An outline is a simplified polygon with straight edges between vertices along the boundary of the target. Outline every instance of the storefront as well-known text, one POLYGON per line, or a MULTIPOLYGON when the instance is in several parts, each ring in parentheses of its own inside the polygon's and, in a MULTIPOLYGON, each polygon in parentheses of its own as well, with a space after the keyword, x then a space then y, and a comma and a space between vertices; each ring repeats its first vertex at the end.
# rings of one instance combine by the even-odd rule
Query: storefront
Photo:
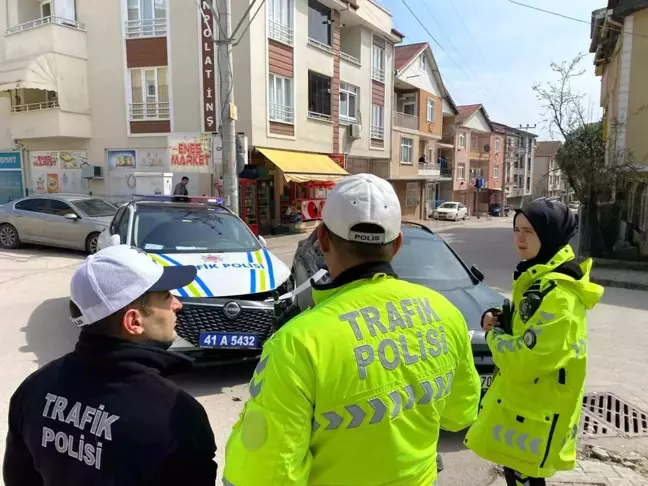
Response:
POLYGON ((0 204, 4 204, 11 201, 21 198, 24 194, 22 164, 21 152, 0 152, 0 204))
POLYGON ((257 175, 256 181, 258 206, 258 220, 260 234, 273 234, 292 231, 306 232, 311 230, 319 224, 326 197, 337 181, 349 174, 343 167, 344 159, 337 157, 335 161, 328 155, 287 151, 272 149, 259 148, 251 155, 251 162, 257 175))
POLYGON ((87 181, 81 178, 81 168, 83 164, 87 164, 87 152, 83 151, 29 151, 29 183, 28 194, 62 193, 71 194, 86 194, 88 190, 87 181))

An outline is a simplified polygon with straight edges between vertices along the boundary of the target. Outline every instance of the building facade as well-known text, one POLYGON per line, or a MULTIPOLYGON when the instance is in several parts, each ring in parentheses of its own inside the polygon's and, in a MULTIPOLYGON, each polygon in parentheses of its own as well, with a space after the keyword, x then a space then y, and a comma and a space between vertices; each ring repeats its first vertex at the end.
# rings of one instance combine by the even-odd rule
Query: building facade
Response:
POLYGON ((563 194, 564 178, 556 161, 556 155, 563 142, 557 141, 541 141, 537 143, 533 165, 532 178, 532 196, 534 199, 540 197, 559 197, 563 202, 567 202, 567 193, 563 194))

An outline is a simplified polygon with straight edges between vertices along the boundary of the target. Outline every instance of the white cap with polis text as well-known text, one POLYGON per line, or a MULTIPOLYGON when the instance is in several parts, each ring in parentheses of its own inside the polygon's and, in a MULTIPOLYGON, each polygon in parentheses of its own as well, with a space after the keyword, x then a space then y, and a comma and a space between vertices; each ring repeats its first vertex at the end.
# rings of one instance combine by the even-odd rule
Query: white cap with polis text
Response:
POLYGON ((398 197, 391 184, 386 180, 371 174, 357 174, 343 178, 328 195, 322 213, 323 222, 329 230, 339 237, 349 241, 362 243, 385 244, 394 241, 401 232, 401 209, 398 197), (370 224, 382 229, 381 233, 354 232, 353 228, 361 224, 370 224))

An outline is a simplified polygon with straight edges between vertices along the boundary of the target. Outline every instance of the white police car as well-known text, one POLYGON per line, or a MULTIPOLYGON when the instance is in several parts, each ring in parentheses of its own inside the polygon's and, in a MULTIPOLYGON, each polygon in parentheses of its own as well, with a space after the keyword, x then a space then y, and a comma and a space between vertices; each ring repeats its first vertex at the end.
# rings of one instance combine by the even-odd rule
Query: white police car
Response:
MULTIPOLYGON (((190 355, 198 361, 234 361, 258 355, 263 344, 274 331, 274 307, 271 299, 275 291, 282 295, 292 290, 292 279, 289 268, 266 248, 263 237, 257 238, 240 218, 216 201, 193 197, 190 202, 175 202, 172 197, 146 197, 126 203, 120 207, 110 225, 99 237, 99 249, 116 244, 129 244, 145 251, 156 261, 163 265, 195 265, 198 270, 196 279, 189 285, 173 292, 184 305, 178 316, 176 329, 178 337, 171 350, 190 355)), ((284 307, 290 306, 292 300, 281 300, 284 307)))

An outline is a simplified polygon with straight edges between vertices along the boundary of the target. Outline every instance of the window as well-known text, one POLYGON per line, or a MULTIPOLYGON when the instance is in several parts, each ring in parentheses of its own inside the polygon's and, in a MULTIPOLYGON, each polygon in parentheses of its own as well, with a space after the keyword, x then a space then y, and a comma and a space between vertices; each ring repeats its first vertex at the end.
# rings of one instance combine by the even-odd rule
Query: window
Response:
POLYGON ((269 0, 268 7, 268 37, 287 44, 292 45, 294 40, 293 36, 294 32, 293 21, 293 0, 269 0))
POLYGON ((459 143, 459 148, 464 148, 465 150, 466 144, 466 139, 464 134, 459 134, 459 140, 458 145, 459 143))
POLYGON ((418 205, 420 199, 419 188, 419 184, 416 182, 408 182, 406 185, 406 207, 410 207, 418 205))
POLYGON ((375 44, 373 44, 372 49, 372 79, 381 82, 385 82, 385 52, 383 47, 375 44))
POLYGON ((130 119, 131 121, 156 119, 161 120, 167 120, 170 118, 169 95, 167 76, 167 67, 156 68, 130 69, 131 91, 130 119))
POLYGON ((18 210, 26 211, 44 213, 47 201, 47 200, 43 198, 37 198, 35 199, 27 199, 19 202, 15 204, 14 208, 18 210))
POLYGON ((123 214, 119 221, 116 230, 116 234, 120 235, 120 244, 126 244, 128 239, 128 233, 130 218, 130 212, 127 208, 123 214))
POLYGON ((308 0, 308 32, 309 40, 321 45, 331 47, 331 9, 314 0, 308 0))
POLYGON ((498 178, 499 176, 499 166, 498 168, 497 166, 493 168, 493 178, 498 178))
POLYGON ((436 113, 435 112, 436 110, 435 101, 430 99, 427 99, 427 121, 430 122, 435 122, 436 113))
POLYGON ((167 14, 166 9, 166 0, 128 0, 127 7, 128 15, 128 19, 126 23, 126 34, 127 38, 166 36, 167 32, 166 18, 167 14))
POLYGON ((380 105, 372 104, 371 129, 371 138, 375 139, 384 140, 384 106, 380 105))
POLYGON ((411 93, 409 94, 405 94, 401 96, 398 100, 399 110, 402 113, 412 116, 416 116, 416 94, 411 93))
POLYGON ((494 150, 496 153, 499 152, 500 148, 500 138, 496 136, 494 146, 494 150))
POLYGON ((276 75, 271 73, 269 76, 269 85, 268 102, 269 120, 276 121, 287 123, 294 123, 293 85, 291 79, 276 75))
POLYGON ((465 163, 458 163, 457 166, 457 179, 465 179, 465 175, 466 167, 465 163))
POLYGON ((401 140, 401 156, 400 161, 404 164, 411 164, 413 161, 413 139, 402 137, 401 140))
POLYGON ((475 136, 471 136, 471 149, 473 150, 477 150, 478 148, 478 138, 475 136))
POLYGON ((49 214, 59 216, 64 216, 68 214, 76 214, 74 210, 66 203, 62 201, 56 200, 50 200, 50 206, 48 212, 49 214))
POLYGON ((358 88, 352 85, 345 83, 340 83, 339 104, 339 115, 341 120, 355 122, 357 118, 358 94, 358 88))
POLYGON ((308 79, 309 83, 308 92, 309 100, 308 98, 309 105, 308 112, 309 116, 323 119, 330 120, 331 116, 331 80, 330 78, 311 71, 309 71, 308 79))
POLYGON ((425 54, 421 54, 419 57, 419 70, 425 72, 427 72, 427 59, 425 56, 425 54))

